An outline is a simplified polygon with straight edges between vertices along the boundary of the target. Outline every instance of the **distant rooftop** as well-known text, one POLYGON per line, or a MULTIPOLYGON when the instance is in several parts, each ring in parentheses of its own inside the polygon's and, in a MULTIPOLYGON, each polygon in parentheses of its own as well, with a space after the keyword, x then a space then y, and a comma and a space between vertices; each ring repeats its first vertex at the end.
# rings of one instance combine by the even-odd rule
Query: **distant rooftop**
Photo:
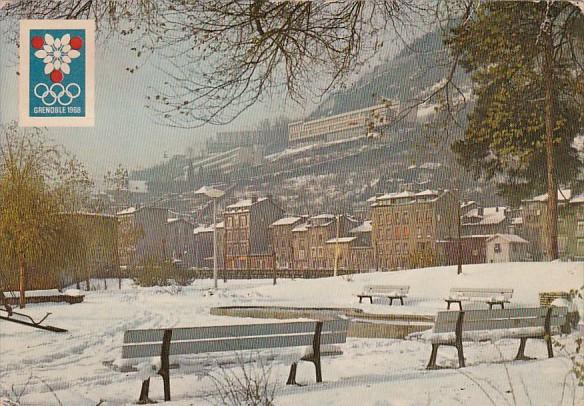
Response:
MULTIPOLYGON (((339 237, 338 239, 338 243, 348 243, 353 241, 357 238, 355 237, 339 237)), ((333 238, 326 241, 327 244, 332 244, 337 243, 337 238, 333 238)))
POLYGON ((275 226, 292 225, 302 219, 301 217, 294 216, 290 216, 288 217, 284 217, 279 219, 270 225, 275 226))

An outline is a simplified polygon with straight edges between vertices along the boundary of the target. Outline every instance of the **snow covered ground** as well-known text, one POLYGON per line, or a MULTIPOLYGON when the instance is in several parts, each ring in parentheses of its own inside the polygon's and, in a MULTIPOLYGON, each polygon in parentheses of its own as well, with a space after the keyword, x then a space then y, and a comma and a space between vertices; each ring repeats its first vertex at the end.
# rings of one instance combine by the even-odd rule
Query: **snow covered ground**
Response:
MULTIPOLYGON (((311 280, 279 280, 275 287, 270 280, 220 282, 218 292, 210 292, 211 280, 198 281, 180 290, 171 287, 137 288, 125 280, 121 291, 113 280, 108 283, 109 290, 89 291, 81 304, 45 304, 28 306, 25 311, 37 318, 50 311, 49 324, 69 329, 69 333, 58 334, 26 327, 0 320, 0 397, 6 402, 19 400, 22 405, 98 405, 132 404, 138 399, 140 380, 136 373, 121 373, 103 364, 119 359, 124 330, 139 328, 216 325, 270 322, 266 320, 213 316, 208 313, 215 306, 254 305, 352 307, 371 313, 433 314, 445 308, 443 299, 451 287, 510 287, 514 289, 512 305, 538 305, 538 292, 576 289, 584 285, 584 263, 551 263, 527 263, 465 266, 463 275, 456 275, 456 267, 434 268, 311 280), (385 303, 360 304, 354 295, 366 284, 410 284, 410 294, 404 307, 385 303)), ((276 383, 276 405, 393 405, 561 405, 584 404, 583 389, 575 385, 570 371, 571 361, 567 355, 575 338, 574 334, 558 338, 569 346, 567 350, 556 349, 556 358, 547 359, 544 343, 537 340, 528 341, 526 353, 538 360, 512 362, 518 346, 517 340, 503 340, 492 343, 470 343, 465 346, 466 368, 425 371, 431 345, 417 340, 369 339, 351 338, 342 346, 343 356, 323 358, 323 384, 314 384, 314 367, 308 363, 300 363, 297 380, 306 386, 285 386, 289 363, 269 362, 271 381, 276 383)), ((210 377, 182 366, 179 370, 171 370, 172 405, 216 404, 215 388, 210 377)), ((456 366, 456 351, 447 347, 439 349, 438 364, 456 366)), ((153 378, 150 391, 151 398, 162 400, 162 383, 160 378, 153 378)), ((215 367, 207 371, 216 377, 220 369, 215 367)))

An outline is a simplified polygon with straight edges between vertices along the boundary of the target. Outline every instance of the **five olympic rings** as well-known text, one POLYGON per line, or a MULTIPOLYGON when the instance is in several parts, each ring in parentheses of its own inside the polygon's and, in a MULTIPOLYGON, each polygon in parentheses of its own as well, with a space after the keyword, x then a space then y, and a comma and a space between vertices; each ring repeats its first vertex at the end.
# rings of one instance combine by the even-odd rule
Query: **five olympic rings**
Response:
POLYGON ((35 96, 41 100, 45 106, 51 106, 58 102, 62 106, 67 106, 71 104, 75 98, 79 97, 81 90, 79 85, 75 83, 69 83, 66 87, 59 83, 53 83, 50 87, 44 83, 38 83, 33 90, 35 96))

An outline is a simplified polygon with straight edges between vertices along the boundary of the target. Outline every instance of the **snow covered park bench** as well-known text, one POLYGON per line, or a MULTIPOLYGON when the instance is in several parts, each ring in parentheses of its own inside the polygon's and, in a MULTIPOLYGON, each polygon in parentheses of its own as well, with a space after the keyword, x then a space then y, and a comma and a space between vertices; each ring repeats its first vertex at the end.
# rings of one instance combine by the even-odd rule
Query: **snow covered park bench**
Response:
POLYGON ((438 368, 436 364, 437 351, 440 345, 455 346, 458 352, 459 367, 465 367, 465 362, 463 352, 463 341, 491 341, 505 338, 520 339, 520 345, 515 360, 525 360, 530 359, 524 355, 525 344, 528 338, 545 339, 549 358, 553 357, 551 335, 559 333, 561 326, 566 322, 567 307, 550 307, 501 309, 458 311, 444 311, 438 312, 433 330, 423 333, 421 338, 432 343, 432 350, 427 369, 434 369, 438 368))
MULTIPOLYGON (((158 373, 163 379, 165 401, 170 401, 170 365, 169 356, 223 352, 237 352, 247 350, 274 349, 281 348, 307 346, 306 352, 295 360, 291 366, 287 384, 295 384, 297 361, 311 361, 315 366, 317 382, 322 382, 321 363, 321 356, 330 355, 339 355, 340 351, 330 351, 324 346, 345 343, 349 321, 344 319, 322 321, 300 321, 279 323, 183 328, 163 329, 131 330, 125 332, 122 350, 122 359, 153 357, 160 356, 160 369, 158 373)), ((139 399, 140 404, 151 402, 148 397, 150 377, 143 381, 139 399)))
POLYGON ((450 309, 451 303, 458 303, 460 311, 462 308, 462 301, 479 301, 488 304, 491 310, 494 305, 498 305, 504 308, 504 303, 509 303, 513 293, 513 289, 507 288, 451 288, 450 291, 449 297, 444 300, 447 302, 447 309, 450 309))
POLYGON ((382 297, 390 299, 390 305, 392 305, 394 299, 399 299, 402 306, 404 303, 403 299, 408 296, 407 295, 409 291, 409 286, 405 285, 369 285, 364 287, 363 292, 356 295, 359 297, 359 303, 362 303, 362 298, 369 298, 372 305, 374 297, 382 297))

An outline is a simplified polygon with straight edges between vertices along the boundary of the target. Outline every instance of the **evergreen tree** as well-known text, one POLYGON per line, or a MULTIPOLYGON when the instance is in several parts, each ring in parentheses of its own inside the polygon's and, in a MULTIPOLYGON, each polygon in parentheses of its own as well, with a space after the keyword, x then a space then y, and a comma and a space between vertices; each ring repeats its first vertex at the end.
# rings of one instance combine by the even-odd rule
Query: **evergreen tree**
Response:
POLYGON ((454 143, 453 148, 462 164, 478 175, 496 182, 500 192, 510 200, 516 202, 527 196, 544 191, 548 193, 547 254, 548 259, 557 259, 557 195, 558 185, 578 187, 579 174, 584 164, 573 144, 576 137, 584 132, 584 13, 568 2, 551 2, 536 3, 514 2, 491 2, 480 7, 468 19, 458 25, 447 39, 448 44, 465 70, 472 74, 474 107, 469 115, 464 139, 454 143))

